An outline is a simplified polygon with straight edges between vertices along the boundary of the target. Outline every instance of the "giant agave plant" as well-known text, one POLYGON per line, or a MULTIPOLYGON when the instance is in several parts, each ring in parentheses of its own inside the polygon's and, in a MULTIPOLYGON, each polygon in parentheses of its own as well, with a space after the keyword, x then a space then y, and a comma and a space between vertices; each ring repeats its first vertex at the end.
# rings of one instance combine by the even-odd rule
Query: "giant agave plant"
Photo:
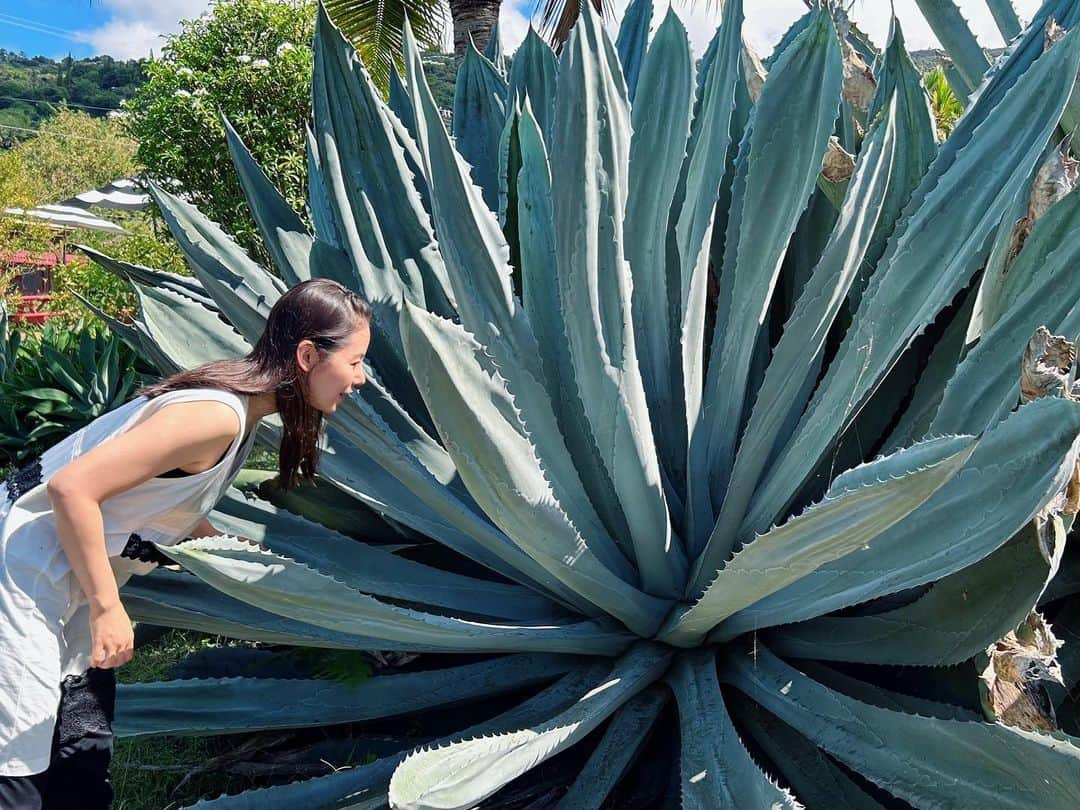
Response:
MULTIPOLYGON (((351 48, 323 14, 317 23, 308 230, 229 131, 237 170, 281 279, 259 267, 188 203, 158 188, 154 193, 195 274, 191 279, 96 257, 134 282, 142 311, 124 335, 166 370, 246 352, 282 290, 311 276, 333 276, 375 302, 370 381, 329 419, 321 479, 396 527, 397 547, 351 539, 319 523, 342 509, 310 492, 289 504, 314 520, 235 490, 212 518, 230 532, 262 540, 263 549, 224 535, 164 549, 185 571, 162 569, 124 589, 134 619, 277 643, 421 653, 412 665, 353 686, 301 679, 211 678, 132 686, 120 693, 119 734, 208 734, 354 723, 469 705, 469 726, 446 735, 432 722, 425 742, 316 778, 201 802, 200 807, 343 807, 458 808, 513 805, 520 784, 540 785, 557 807, 892 806, 1076 807, 1080 802, 1080 741, 1052 727, 1011 716, 1000 689, 1034 695, 1036 671, 1053 672, 1056 642, 1034 606, 1079 590, 1075 565, 1055 580, 1075 502, 1063 497, 1077 463, 1080 405, 1072 398, 1068 336, 1080 334, 1080 195, 1055 193, 1019 232, 1017 216, 1066 162, 1052 138, 1080 65, 1080 32, 1047 41, 1050 20, 1068 32, 1080 22, 1080 0, 1049 0, 986 78, 948 140, 936 143, 924 93, 896 28, 871 77, 857 66, 861 46, 825 5, 811 8, 764 67, 741 45, 742 2, 732 0, 697 72, 680 21, 669 13, 648 44, 650 2, 634 2, 614 46, 587 5, 559 59, 531 33, 504 73, 473 49, 461 67, 451 138, 429 93, 412 35, 404 31, 407 71, 384 105, 351 48), (1020 356, 1040 325, 1024 368, 1058 380, 1054 394, 1019 405, 1020 356), (855 156, 853 171, 820 174, 825 154, 855 156), (976 676, 990 654, 984 710, 976 676)), ((1058 633, 1080 630, 1075 611, 1053 611, 1058 633)))

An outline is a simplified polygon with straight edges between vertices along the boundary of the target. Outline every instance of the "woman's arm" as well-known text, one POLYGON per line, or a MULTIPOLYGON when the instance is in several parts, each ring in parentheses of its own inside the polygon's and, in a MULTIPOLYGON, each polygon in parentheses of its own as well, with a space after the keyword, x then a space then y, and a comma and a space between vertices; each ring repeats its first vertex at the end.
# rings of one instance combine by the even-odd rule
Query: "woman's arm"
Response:
POLYGON ((105 442, 68 463, 51 477, 46 488, 52 503, 58 538, 89 604, 93 642, 91 665, 107 669, 127 662, 132 656, 133 634, 130 621, 120 602, 118 588, 106 553, 101 502, 176 467, 211 467, 242 428, 234 411, 227 405, 213 400, 170 404, 129 430, 105 442))

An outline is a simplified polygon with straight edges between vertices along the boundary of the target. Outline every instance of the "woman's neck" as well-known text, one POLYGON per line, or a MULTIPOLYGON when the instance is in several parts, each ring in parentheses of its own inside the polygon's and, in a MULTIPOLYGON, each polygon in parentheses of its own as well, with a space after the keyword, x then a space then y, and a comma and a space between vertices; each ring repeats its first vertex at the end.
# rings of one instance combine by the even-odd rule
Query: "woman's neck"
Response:
POLYGON ((273 391, 253 395, 249 398, 248 413, 248 423, 246 426, 246 432, 250 432, 261 419, 267 416, 277 412, 276 395, 273 391))

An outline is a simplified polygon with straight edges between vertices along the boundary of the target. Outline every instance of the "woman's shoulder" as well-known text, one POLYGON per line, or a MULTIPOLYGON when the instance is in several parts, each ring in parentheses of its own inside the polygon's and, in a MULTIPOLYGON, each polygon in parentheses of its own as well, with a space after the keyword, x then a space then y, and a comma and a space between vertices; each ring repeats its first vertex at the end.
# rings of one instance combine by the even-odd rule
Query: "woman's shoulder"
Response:
POLYGON ((239 419, 239 429, 242 430, 246 420, 248 397, 228 390, 208 387, 178 389, 166 392, 145 400, 137 421, 143 421, 152 415, 167 409, 167 406, 180 406, 177 410, 182 413, 182 418, 198 419, 200 422, 207 419, 226 423, 232 428, 236 427, 235 420, 239 419))

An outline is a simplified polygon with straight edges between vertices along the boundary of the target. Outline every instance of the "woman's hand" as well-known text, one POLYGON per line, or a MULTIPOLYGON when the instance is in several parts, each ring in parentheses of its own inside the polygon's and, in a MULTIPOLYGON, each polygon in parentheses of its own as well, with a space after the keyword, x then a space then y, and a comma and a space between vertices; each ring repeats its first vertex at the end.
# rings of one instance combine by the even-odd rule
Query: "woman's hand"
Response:
POLYGON ((118 667, 130 661, 133 656, 134 635, 132 623, 121 603, 117 602, 112 606, 99 612, 91 612, 90 622, 92 639, 91 666, 106 669, 118 667))

